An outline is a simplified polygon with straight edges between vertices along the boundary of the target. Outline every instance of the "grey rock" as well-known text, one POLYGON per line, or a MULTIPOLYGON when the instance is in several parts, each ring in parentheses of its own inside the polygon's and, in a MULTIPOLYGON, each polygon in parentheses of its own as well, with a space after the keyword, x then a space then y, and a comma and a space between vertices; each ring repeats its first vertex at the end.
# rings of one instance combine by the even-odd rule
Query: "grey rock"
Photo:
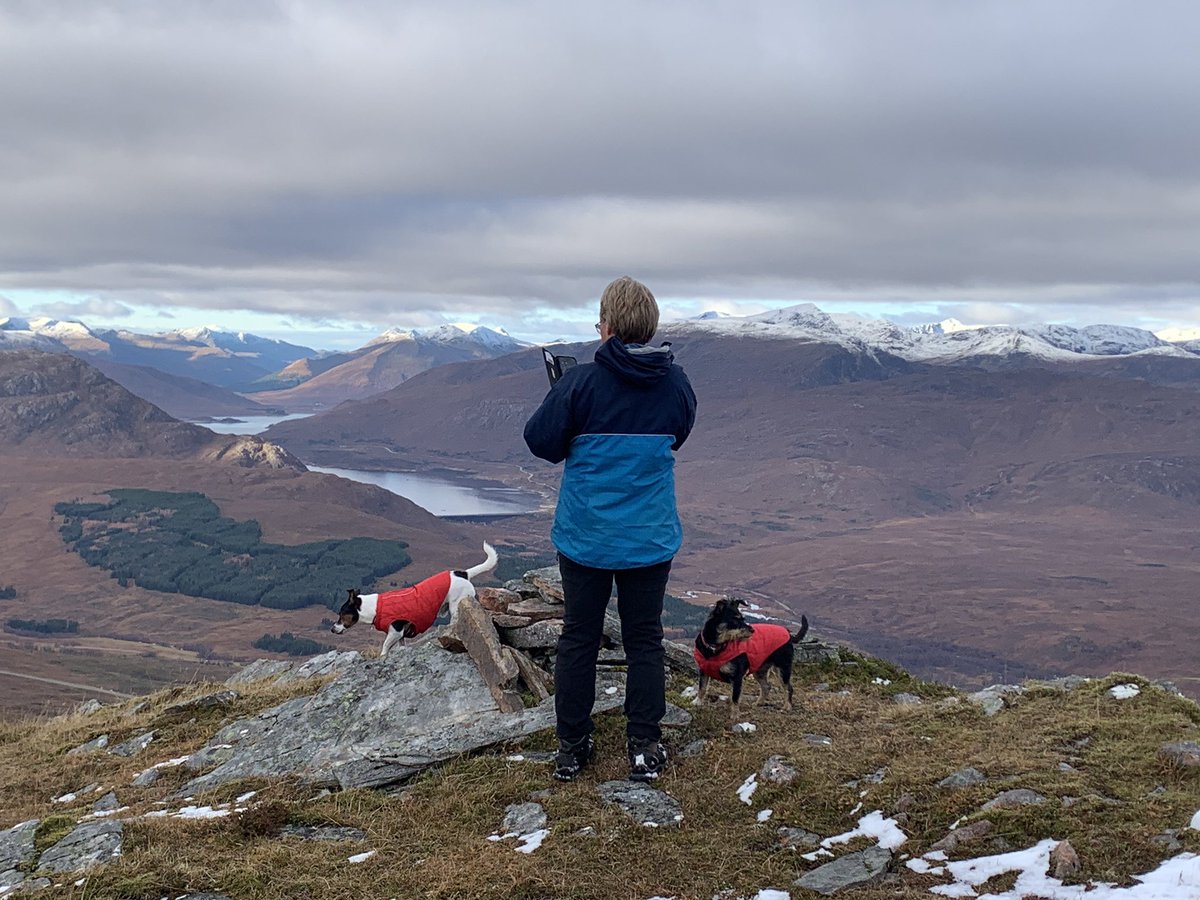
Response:
POLYGON ((564 598, 561 574, 558 565, 553 565, 544 568, 527 571, 522 579, 525 584, 536 589, 542 598, 547 601, 562 605, 564 598))
POLYGON ((62 873, 83 871, 118 858, 121 852, 123 826, 120 821, 106 820, 99 822, 90 822, 79 825, 58 842, 43 853, 38 863, 39 871, 62 873))
POLYGON ((806 849, 818 846, 822 840, 822 836, 800 828, 782 826, 777 829, 780 847, 787 849, 806 849))
POLYGON ((795 646, 794 662, 798 665, 827 663, 841 664, 840 655, 837 646, 814 640, 804 640, 795 646))
POLYGON ((872 847, 863 851, 846 855, 807 873, 794 883, 798 886, 827 896, 848 888, 865 886, 879 882, 887 872, 892 859, 892 852, 880 847, 872 847))
POLYGON ((1058 843, 1050 854, 1048 871, 1055 879, 1062 880, 1078 874, 1081 870, 1081 863, 1077 853, 1068 840, 1063 840, 1058 843))
POLYGON ((692 716, 686 711, 679 707, 667 701, 665 714, 660 724, 664 726, 673 727, 684 727, 690 724, 692 720, 692 716))
POLYGON ((972 703, 980 707, 985 715, 989 717, 998 713, 1007 705, 1008 698, 1019 696, 1025 693, 1025 688, 1019 685, 993 685, 980 691, 968 695, 967 699, 972 703))
POLYGON ((820 682, 813 686, 812 690, 816 692, 828 692, 830 689, 830 683, 826 682, 820 682))
POLYGON ((24 871, 35 854, 34 837, 39 821, 29 820, 0 832, 0 893, 21 884, 26 880, 24 871))
POLYGON ((152 706, 149 700, 139 700, 131 705, 124 711, 124 715, 130 717, 137 715, 147 710, 152 706))
POLYGON ((703 755, 709 743, 707 739, 697 739, 692 741, 682 748, 676 755, 681 758, 688 758, 703 755))
POLYGON ((1063 773, 1069 774, 1070 773, 1074 773, 1078 771, 1075 767, 1065 762, 1060 762, 1058 765, 1058 770, 1063 773))
POLYGON ((1167 692, 1176 696, 1183 696, 1183 694, 1175 683, 1171 681, 1163 679, 1152 681, 1152 684, 1163 689, 1167 692))
POLYGON ((760 777, 762 781, 768 782, 779 785, 791 785, 798 776, 797 770, 780 755, 772 755, 765 761, 760 772, 760 777))
POLYGON ((802 736, 802 740, 813 746, 826 747, 832 746, 832 740, 829 736, 816 734, 806 734, 802 736))
POLYGON ((515 593, 525 598, 532 598, 541 597, 537 588, 521 579, 513 579, 508 581, 504 585, 504 589, 515 593))
POLYGON ((1002 793, 982 806, 981 810, 1004 809, 1013 809, 1028 805, 1036 805, 1046 802, 1046 798, 1036 792, 1026 789, 1014 789, 1002 793))
POLYGON ((994 829, 994 823, 987 819, 983 819, 951 831, 944 837, 933 845, 931 849, 936 851, 940 850, 950 854, 956 852, 960 846, 976 843, 991 834, 994 829))
POLYGON ((1180 832, 1176 829, 1167 829, 1162 833, 1153 837, 1151 841, 1161 846, 1166 852, 1174 852, 1182 849, 1182 843, 1178 838, 1180 832))
POLYGON ((923 700, 917 695, 905 692, 901 692, 894 695, 892 699, 897 705, 906 706, 914 706, 923 704, 923 700))
POLYGON ((308 826, 286 825, 281 829, 279 837, 306 840, 333 841, 350 841, 361 842, 367 839, 367 833, 361 829, 350 827, 324 826, 308 826))
POLYGON ((528 626, 519 628, 511 628, 499 627, 497 630, 503 643, 518 649, 527 650, 546 650, 556 648, 559 637, 562 633, 563 623, 561 619, 545 619, 528 626))
POLYGON ((1078 675, 1070 675, 1051 679, 1031 682, 1031 686, 1051 689, 1063 692, 1070 692, 1088 683, 1090 679, 1086 677, 1078 675))
POLYGON ((229 686, 235 686, 249 683, 277 676, 295 667, 296 662, 288 660, 258 659, 227 679, 225 684, 229 686))
POLYGON ((1180 741, 1163 744, 1159 752, 1160 756, 1167 761, 1175 765, 1186 768, 1200 767, 1200 744, 1195 741, 1180 741))
POLYGON ((939 787, 955 790, 970 787, 984 782, 988 779, 983 773, 972 767, 966 767, 955 772, 938 782, 939 787))
POLYGON ((103 704, 93 698, 83 701, 74 711, 77 715, 89 715, 99 711, 103 708, 103 704))
POLYGON ((71 756, 91 752, 97 752, 106 748, 109 743, 109 734, 103 734, 92 740, 76 747, 68 751, 66 755, 71 756))
POLYGON ((155 739, 156 734, 153 730, 125 741, 120 744, 110 747, 108 751, 113 754, 124 757, 130 757, 135 755, 143 750, 155 739))
MULTIPOLYGON (((517 739, 554 726, 554 699, 513 713, 501 713, 480 673, 468 655, 446 652, 434 641, 407 646, 380 661, 359 656, 311 696, 298 697, 220 729, 194 757, 196 762, 217 767, 187 783, 180 796, 190 795, 236 779, 255 777, 295 777, 322 787, 381 787, 396 783, 432 765, 468 752, 517 739)), ((624 701, 623 676, 602 672, 598 678, 596 712, 620 707, 624 701)))
POLYGON ((227 707, 240 698, 241 694, 237 690, 228 689, 200 696, 184 702, 167 707, 157 718, 165 720, 184 720, 198 712, 227 707))
POLYGON ((545 810, 539 803, 532 802, 507 805, 500 830, 502 834, 515 833, 519 835, 526 835, 545 828, 548 820, 545 810))
POLYGON ((553 795, 553 791, 546 789, 542 789, 538 790, 532 791, 528 794, 530 800, 537 801, 542 801, 551 799, 553 795))
POLYGON ((280 675, 276 680, 277 684, 284 685, 299 681, 341 674, 364 658, 358 651, 338 651, 334 650, 312 658, 280 675))
POLYGON ((120 804, 115 793, 110 791, 103 796, 93 804, 92 812, 107 812, 115 810, 119 808, 120 804))
POLYGON ((142 772, 131 781, 132 785, 138 787, 147 787, 156 783, 160 776, 160 772, 158 768, 151 767, 142 772))
POLYGON ((598 785, 597 791, 605 802, 619 806, 629 818, 641 825, 656 827, 678 827, 683 819, 683 812, 678 802, 666 793, 639 782, 621 781, 609 781, 598 785))

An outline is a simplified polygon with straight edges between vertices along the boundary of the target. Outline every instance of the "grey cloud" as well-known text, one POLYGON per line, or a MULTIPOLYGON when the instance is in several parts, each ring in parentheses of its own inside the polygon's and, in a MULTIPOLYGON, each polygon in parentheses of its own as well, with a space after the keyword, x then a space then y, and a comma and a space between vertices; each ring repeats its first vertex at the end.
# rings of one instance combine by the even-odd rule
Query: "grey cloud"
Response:
POLYGON ((1195 4, 1164 2, 1150 11, 1118 2, 1072 2, 615 4, 591 8, 549 3, 175 3, 36 3, 0 10, 0 113, 10 138, 0 145, 0 285, 96 291, 124 303, 139 296, 160 303, 378 321, 401 309, 430 318, 478 308, 524 316, 550 304, 583 309, 613 274, 629 271, 661 295, 801 299, 817 294, 993 289, 1052 304, 1058 284, 1112 290, 1103 307, 1149 289, 1174 299, 1197 296, 1194 251, 1200 236, 1200 63, 1190 39, 1200 22, 1195 4))
POLYGON ((89 320, 97 319, 106 320, 128 318, 134 311, 124 304, 115 300, 102 298, 88 298, 83 300, 45 303, 39 305, 35 310, 37 314, 59 319, 72 320, 82 319, 89 320))
POLYGON ((0 317, 16 316, 20 314, 17 305, 0 293, 0 317))

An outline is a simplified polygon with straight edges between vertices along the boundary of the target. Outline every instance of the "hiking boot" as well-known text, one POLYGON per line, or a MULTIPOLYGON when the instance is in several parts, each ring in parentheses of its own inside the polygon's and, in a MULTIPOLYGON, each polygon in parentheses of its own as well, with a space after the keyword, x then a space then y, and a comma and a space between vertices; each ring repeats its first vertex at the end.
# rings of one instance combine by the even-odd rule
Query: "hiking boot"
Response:
POLYGON ((578 774, 591 760, 594 754, 594 741, 590 735, 573 744, 560 741, 559 749, 555 762, 554 778, 561 781, 573 781, 578 774))
POLYGON ((635 744, 631 741, 628 745, 628 753, 630 765, 630 771, 629 780, 645 782, 657 780, 665 769, 668 762, 668 756, 666 748, 658 742, 652 742, 635 744))

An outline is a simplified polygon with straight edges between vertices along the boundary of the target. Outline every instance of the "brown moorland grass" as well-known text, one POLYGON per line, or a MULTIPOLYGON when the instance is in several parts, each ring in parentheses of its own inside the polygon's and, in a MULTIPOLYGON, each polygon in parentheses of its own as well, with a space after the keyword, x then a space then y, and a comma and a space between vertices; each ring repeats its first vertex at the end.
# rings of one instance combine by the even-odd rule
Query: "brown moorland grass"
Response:
MULTIPOLYGON (((257 789, 247 813, 200 821, 131 816, 183 804, 173 797, 188 774, 168 768, 151 788, 133 789, 128 780, 149 764, 199 748, 224 720, 263 709, 314 686, 277 690, 265 684, 247 686, 236 708, 198 715, 194 721, 162 725, 159 740, 132 761, 101 753, 67 758, 64 751, 103 732, 119 740, 159 725, 162 707, 205 691, 201 686, 154 695, 151 708, 127 717, 128 704, 57 720, 0 725, 0 827, 51 815, 56 833, 90 809, 91 797, 63 806, 50 799, 92 782, 115 789, 127 811, 123 856, 89 875, 85 886, 51 889, 47 897, 154 898, 210 889, 237 898, 344 897, 618 898, 750 896, 765 886, 789 890, 797 877, 817 865, 778 845, 777 827, 793 825, 828 837, 850 830, 866 812, 907 807, 906 842, 899 852, 917 856, 946 834, 952 823, 988 818, 997 826, 992 836, 953 855, 962 858, 1028 846, 1042 838, 1070 839, 1084 863, 1080 879, 1126 883, 1173 854, 1152 839, 1168 828, 1178 829, 1185 850, 1200 851, 1200 834, 1185 827, 1200 805, 1200 772, 1171 767, 1157 755, 1162 742, 1200 737, 1200 708, 1134 676, 1110 676, 1067 692, 1035 685, 991 719, 944 686, 921 684, 883 662, 854 657, 849 667, 810 667, 797 672, 801 710, 786 715, 776 706, 742 711, 759 729, 751 734, 730 733, 726 703, 696 709, 692 724, 670 735, 675 748, 701 737, 710 741, 701 756, 677 759, 658 786, 680 801, 686 817, 680 828, 646 829, 600 801, 595 786, 626 775, 620 715, 599 717, 597 764, 574 784, 554 784, 545 765, 508 759, 513 750, 549 749, 553 739, 544 733, 512 746, 455 760, 391 792, 357 790, 321 795, 311 785, 258 779, 224 785, 189 802, 222 804, 257 789), (490 842, 508 806, 546 788, 550 836, 532 855, 516 854, 513 841, 490 842), (761 782, 750 806, 738 800, 736 789, 774 753, 787 757, 800 775, 790 787, 761 782), (367 832, 367 842, 308 842, 274 836, 283 823, 354 826, 367 832), (1012 810, 979 812, 980 805, 1010 788, 1036 789, 1048 802, 1012 810), (987 783, 956 791, 937 787, 938 780, 966 765, 986 773, 987 783), (1126 680, 1141 685, 1139 697, 1118 702, 1106 689, 1126 680), (928 697, 920 706, 900 706, 891 698, 899 689, 928 697), (358 865, 347 859, 369 849, 377 854, 358 865), (826 735, 828 747, 805 740, 806 735, 826 735), (774 815, 761 825, 755 814, 769 807, 774 815), (884 769, 880 783, 860 780, 884 769)), ((892 881, 858 893, 865 898, 923 897, 942 878, 912 873, 899 863, 892 881)), ((680 704, 687 679, 676 678, 671 697, 680 704)), ((846 846, 851 851, 870 844, 861 838, 846 846)))

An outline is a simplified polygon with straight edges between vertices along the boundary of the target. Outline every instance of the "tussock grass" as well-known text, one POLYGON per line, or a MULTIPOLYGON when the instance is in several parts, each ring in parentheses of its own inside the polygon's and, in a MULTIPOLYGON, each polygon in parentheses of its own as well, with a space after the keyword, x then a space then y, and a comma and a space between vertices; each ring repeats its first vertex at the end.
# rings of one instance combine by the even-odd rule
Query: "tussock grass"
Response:
MULTIPOLYGON (((695 711, 692 723, 669 738, 676 749, 699 737, 710 741, 702 756, 676 760, 658 786, 681 802, 686 817, 681 829, 644 829, 599 800, 595 785, 627 774, 622 717, 613 713, 598 718, 599 759, 575 784, 555 784, 546 765, 506 760, 507 751, 551 749, 553 736, 539 733, 517 746, 457 759, 393 792, 347 791, 320 797, 309 784, 257 779, 228 784, 196 798, 196 803, 225 803, 254 789, 253 811, 215 820, 128 819, 123 857, 90 875, 85 889, 59 889, 42 895, 148 899, 212 889, 237 898, 329 897, 646 898, 657 894, 708 899, 725 888, 747 896, 764 887, 789 888, 801 873, 816 866, 777 844, 779 826, 800 827, 827 837, 847 831, 868 811, 905 809, 906 852, 917 856, 946 834, 951 823, 991 819, 993 835, 953 855, 959 858, 1025 847, 1044 837, 1069 838, 1083 861, 1082 879, 1123 882, 1174 854, 1152 840, 1167 828, 1183 829, 1200 806, 1200 773, 1173 768, 1156 755, 1162 742, 1200 737, 1200 708, 1130 675, 1111 676, 1067 693, 1035 686, 996 717, 986 718, 947 687, 916 682, 894 667, 859 658, 857 666, 802 668, 795 673, 800 710, 786 715, 776 706, 742 711, 759 729, 749 736, 729 732, 728 704, 714 703, 695 711), (499 827, 506 806, 546 789, 551 835, 532 856, 514 852, 512 841, 487 842, 499 827), (365 843, 300 841, 276 836, 285 824, 357 826, 369 835, 365 843), (800 775, 790 787, 761 782, 749 806, 735 792, 774 753, 788 758, 800 775), (980 805, 1012 787, 1036 790, 1048 799, 1038 806, 980 812, 980 805), (979 768, 990 780, 962 791, 939 788, 936 782, 964 766, 979 768), (1118 702, 1105 693, 1110 685, 1128 681, 1143 685, 1141 696, 1118 702), (901 690, 928 698, 919 706, 898 706, 891 697, 901 690), (378 853, 362 864, 350 864, 349 856, 372 849, 378 853), (828 736, 831 747, 805 741, 812 734, 828 736), (773 809, 769 822, 756 824, 757 811, 773 809), (879 784, 862 778, 886 769, 879 784)), ((0 828, 37 816, 55 833, 87 810, 93 796, 59 809, 49 799, 93 781, 114 788, 133 814, 159 808, 187 774, 168 768, 152 788, 133 789, 128 780, 151 763, 196 749, 225 720, 255 712, 316 686, 309 683, 284 691, 249 685, 237 708, 162 727, 158 740, 131 761, 101 754, 67 758, 64 751, 104 732, 117 741, 147 730, 165 706, 210 690, 199 685, 178 696, 155 694, 150 709, 131 717, 115 706, 92 715, 0 726, 0 828)), ((865 898, 924 897, 937 879, 900 868, 890 882, 858 893, 865 898)), ((1182 830, 1183 848, 1200 853, 1200 833, 1182 830)), ((670 688, 677 703, 686 679, 675 679, 670 688)))

